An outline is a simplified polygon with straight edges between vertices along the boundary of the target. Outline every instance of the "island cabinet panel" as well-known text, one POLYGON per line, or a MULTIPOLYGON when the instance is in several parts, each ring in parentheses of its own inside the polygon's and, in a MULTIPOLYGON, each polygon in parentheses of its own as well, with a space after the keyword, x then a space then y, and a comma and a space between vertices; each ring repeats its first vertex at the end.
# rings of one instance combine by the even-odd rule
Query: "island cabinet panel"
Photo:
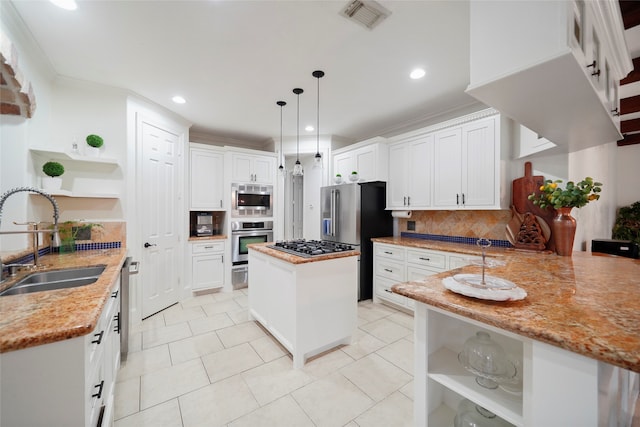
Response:
POLYGON ((250 248, 249 253, 249 316, 261 324, 292 354, 294 368, 302 368, 306 359, 341 344, 349 344, 357 326, 357 257, 353 256, 295 264, 273 257, 250 248))
POLYGON ((621 407, 629 405, 629 389, 633 387, 634 375, 630 372, 542 342, 530 339, 424 303, 416 302, 414 322, 414 354, 415 360, 414 409, 415 425, 426 426, 452 425, 456 409, 461 400, 466 398, 492 412, 504 420, 516 426, 536 427, 591 426, 628 425, 614 423, 610 425, 610 420, 625 420, 625 414, 619 413, 621 407), (492 340, 500 344, 515 367, 516 381, 521 381, 522 391, 518 392, 507 385, 490 390, 478 384, 475 375, 464 368, 458 358, 466 340, 480 330, 489 333, 492 340), (607 378, 603 378, 602 372, 610 373, 607 378))

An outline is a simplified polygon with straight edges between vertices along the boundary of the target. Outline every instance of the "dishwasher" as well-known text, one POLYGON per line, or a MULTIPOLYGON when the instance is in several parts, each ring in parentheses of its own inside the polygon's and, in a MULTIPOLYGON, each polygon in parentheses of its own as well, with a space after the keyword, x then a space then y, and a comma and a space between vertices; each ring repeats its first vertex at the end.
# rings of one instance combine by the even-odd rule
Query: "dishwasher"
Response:
POLYGON ((130 310, 129 306, 130 296, 130 276, 139 273, 139 262, 135 261, 132 261, 132 257, 127 257, 125 260, 120 273, 121 288, 120 311, 119 319, 120 323, 120 341, 121 361, 126 360, 128 352, 129 332, 129 316, 130 310))

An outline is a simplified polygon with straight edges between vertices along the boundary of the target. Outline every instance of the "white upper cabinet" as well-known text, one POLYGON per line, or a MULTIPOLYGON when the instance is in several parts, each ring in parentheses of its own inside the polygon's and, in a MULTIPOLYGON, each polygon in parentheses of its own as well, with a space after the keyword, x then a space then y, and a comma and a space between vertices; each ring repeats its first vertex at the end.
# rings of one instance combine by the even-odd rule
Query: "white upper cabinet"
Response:
POLYGON ((470 84, 466 92, 530 129, 541 137, 552 141, 565 151, 571 152, 621 139, 619 128, 619 80, 625 77, 633 68, 626 46, 619 4, 614 1, 576 1, 528 1, 506 2, 472 1, 470 5, 470 84))
POLYGON ((332 156, 333 160, 333 177, 340 173, 344 180, 348 182, 348 178, 354 171, 358 173, 359 181, 387 181, 387 162, 388 156, 387 145, 384 138, 377 137, 334 151, 332 156))
POLYGON ((216 210, 224 208, 224 199, 223 195, 224 183, 224 153, 211 148, 203 147, 202 144, 192 144, 190 151, 190 210, 216 210))
POLYGON ((511 133, 511 121, 497 114, 495 110, 489 109, 452 120, 403 136, 396 137, 389 149, 389 177, 387 203, 387 209, 437 210, 442 209, 503 209, 508 207, 510 198, 510 178, 502 172, 503 164, 508 158, 509 151, 508 146, 511 133))
POLYGON ((431 194, 433 155, 433 135, 425 135, 391 145, 389 149, 389 183, 387 187, 387 208, 392 209, 426 209, 431 207, 431 194))
POLYGON ((460 127, 439 132, 435 135, 434 148, 434 162, 435 166, 434 183, 434 208, 445 209, 457 209, 461 208, 474 209, 500 209, 500 190, 501 186, 500 173, 500 142, 496 135, 496 128, 499 124, 499 117, 495 116, 466 124, 460 127))
POLYGON ((461 128, 455 128, 446 130, 436 133, 434 145, 434 155, 437 160, 434 166, 434 206, 438 208, 457 208, 461 206, 462 172, 462 132, 461 128))
POLYGON ((275 157, 266 155, 255 155, 235 152, 231 154, 232 168, 232 182, 237 182, 241 183, 252 182, 264 184, 273 184, 276 169, 275 162, 275 157))
POLYGON ((539 153, 544 152, 546 156, 551 152, 547 151, 553 149, 558 146, 554 143, 534 132, 524 126, 520 125, 514 129, 514 147, 513 158, 517 159, 533 155, 539 153))

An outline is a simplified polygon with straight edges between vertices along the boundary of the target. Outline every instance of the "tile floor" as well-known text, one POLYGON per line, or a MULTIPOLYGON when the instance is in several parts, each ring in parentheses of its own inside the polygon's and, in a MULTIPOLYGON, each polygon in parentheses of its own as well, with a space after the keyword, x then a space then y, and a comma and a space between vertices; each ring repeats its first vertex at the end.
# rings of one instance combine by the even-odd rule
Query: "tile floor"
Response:
POLYGON ((131 332, 130 352, 118 375, 115 396, 115 427, 171 427, 222 426, 235 427, 376 426, 385 427, 413 425, 413 317, 388 307, 367 301, 358 304, 358 327, 353 344, 335 349, 311 360, 300 370, 293 370, 291 356, 267 333, 247 316, 247 288, 228 293, 209 294, 188 299, 146 320, 131 332))

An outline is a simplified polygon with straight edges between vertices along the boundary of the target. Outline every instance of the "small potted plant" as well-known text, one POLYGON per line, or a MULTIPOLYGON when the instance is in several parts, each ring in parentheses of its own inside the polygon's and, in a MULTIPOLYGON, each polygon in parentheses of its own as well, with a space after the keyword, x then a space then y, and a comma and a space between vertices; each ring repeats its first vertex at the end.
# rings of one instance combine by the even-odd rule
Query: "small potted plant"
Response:
POLYGON ((338 173, 338 175, 337 173, 334 179, 334 183, 337 184, 341 184, 342 182, 342 175, 338 173))
POLYGON ((104 142, 103 138, 95 134, 91 134, 86 137, 86 141, 89 147, 87 147, 87 154, 91 156, 98 157, 100 154, 100 147, 103 147, 104 142))
POLYGON ((93 233, 94 229, 102 230, 102 225, 95 223, 85 223, 77 221, 65 221, 58 226, 61 241, 61 245, 59 249, 61 253, 75 252, 77 241, 84 241, 89 242, 93 240, 93 233))
POLYGON ((42 170, 46 176, 42 180, 42 185, 43 189, 48 190, 60 190, 62 182, 60 176, 64 174, 64 166, 58 162, 52 161, 48 161, 43 165, 42 170))
POLYGON ((359 180, 359 176, 357 171, 352 171, 352 172, 349 178, 351 182, 357 182, 359 180))

